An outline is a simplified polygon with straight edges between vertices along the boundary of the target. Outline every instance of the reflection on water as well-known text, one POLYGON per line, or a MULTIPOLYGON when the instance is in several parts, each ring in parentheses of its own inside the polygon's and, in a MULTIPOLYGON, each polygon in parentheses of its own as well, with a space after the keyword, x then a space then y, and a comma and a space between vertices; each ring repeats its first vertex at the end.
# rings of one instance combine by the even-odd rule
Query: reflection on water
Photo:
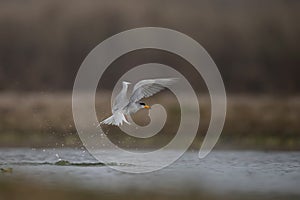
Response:
MULTIPOLYGON (((86 151, 78 149, 0 149, 0 168, 5 169, 12 168, 11 178, 20 176, 32 180, 40 181, 45 184, 54 185, 58 183, 70 184, 91 189, 98 189, 99 187, 110 190, 119 191, 135 188, 137 190, 158 190, 175 193, 180 193, 191 190, 208 190, 215 193, 228 193, 233 191, 240 192, 251 192, 268 194, 275 193, 296 195, 300 195, 299 187, 300 183, 300 152, 268 152, 246 151, 214 151, 207 157, 201 160, 197 156, 197 152, 188 152, 171 166, 152 173, 140 174, 130 174, 116 171, 106 166, 89 155, 86 151)), ((127 167, 138 167, 136 166, 129 166, 124 163, 108 163, 108 165, 117 165, 127 167)), ((148 163, 139 163, 142 165, 149 165, 151 161, 148 163)))

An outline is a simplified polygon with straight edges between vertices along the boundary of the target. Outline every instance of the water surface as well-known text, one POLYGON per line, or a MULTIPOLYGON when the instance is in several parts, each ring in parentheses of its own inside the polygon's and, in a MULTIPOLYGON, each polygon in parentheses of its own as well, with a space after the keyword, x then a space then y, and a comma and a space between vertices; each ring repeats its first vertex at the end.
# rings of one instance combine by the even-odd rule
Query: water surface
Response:
MULTIPOLYGON (((100 188, 103 190, 113 190, 116 192, 131 189, 142 191, 158 191, 169 193, 184 193, 190 191, 207 191, 220 194, 236 192, 261 194, 270 195, 300 195, 299 184, 300 186, 300 152, 271 152, 249 151, 214 151, 205 158, 200 160, 197 156, 198 152, 187 152, 177 161, 168 167, 155 172, 143 174, 130 174, 117 171, 107 166, 118 165, 126 167, 138 167, 125 164, 127 163, 109 163, 106 165, 94 159, 87 151, 80 149, 31 149, 9 148, 7 149, 0 149, 0 168, 5 169, 12 168, 14 172, 4 178, 15 179, 21 178, 40 182, 42 184, 51 185, 55 186, 56 184, 75 185, 86 189, 95 190, 100 188)), ((150 164, 148 163, 140 163, 141 166, 150 164)))

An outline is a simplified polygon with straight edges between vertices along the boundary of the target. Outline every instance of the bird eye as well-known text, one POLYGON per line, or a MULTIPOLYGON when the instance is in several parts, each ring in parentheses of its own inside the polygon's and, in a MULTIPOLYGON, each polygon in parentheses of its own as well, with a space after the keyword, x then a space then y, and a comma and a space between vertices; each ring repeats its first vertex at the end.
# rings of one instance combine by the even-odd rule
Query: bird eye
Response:
POLYGON ((141 102, 141 103, 139 104, 144 106, 146 104, 141 102))

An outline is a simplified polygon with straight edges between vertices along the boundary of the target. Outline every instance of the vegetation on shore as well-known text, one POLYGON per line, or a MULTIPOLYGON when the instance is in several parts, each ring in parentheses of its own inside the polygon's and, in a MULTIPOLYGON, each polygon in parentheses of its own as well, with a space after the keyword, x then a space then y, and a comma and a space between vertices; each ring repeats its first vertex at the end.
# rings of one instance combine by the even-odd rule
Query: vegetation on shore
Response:
MULTIPOLYGON (((228 107, 226 120, 224 128, 216 148, 225 149, 252 149, 275 150, 300 150, 300 125, 298 122, 300 118, 300 97, 276 98, 272 96, 256 96, 237 95, 228 97, 228 107)), ((72 115, 71 100, 71 93, 41 94, 25 94, 8 93, 0 95, 0 147, 78 147, 82 145, 75 128, 72 115)), ((173 97, 167 94, 149 99, 150 104, 158 101, 166 106, 169 117, 163 132, 152 138, 139 140, 126 136, 116 127, 105 127, 110 138, 115 141, 122 141, 121 146, 135 148, 156 148, 167 143, 173 138, 176 133, 177 127, 173 125, 179 122, 180 109, 173 97)), ((210 117, 210 99, 206 96, 199 98, 201 114, 201 122, 197 137, 192 145, 192 148, 198 149, 205 134, 207 129, 210 117)), ((98 112, 99 120, 110 113, 109 107, 110 97, 109 93, 102 93, 96 97, 96 108, 98 112)), ((136 115, 142 117, 133 117, 140 124, 146 124, 148 119, 147 111, 142 111, 136 115)))

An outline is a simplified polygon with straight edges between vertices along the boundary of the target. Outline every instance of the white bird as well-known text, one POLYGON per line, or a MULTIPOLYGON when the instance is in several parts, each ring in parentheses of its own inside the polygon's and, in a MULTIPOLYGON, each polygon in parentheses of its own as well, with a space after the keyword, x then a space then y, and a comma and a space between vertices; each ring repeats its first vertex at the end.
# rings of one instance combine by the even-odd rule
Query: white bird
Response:
POLYGON ((131 95, 129 99, 127 97, 127 93, 129 82, 123 81, 123 86, 121 91, 114 100, 112 110, 112 115, 98 124, 103 124, 114 125, 119 126, 123 124, 123 121, 128 124, 130 124, 124 116, 134 113, 143 108, 150 109, 150 106, 140 101, 141 99, 149 97, 159 92, 167 87, 172 85, 178 79, 172 78, 164 78, 160 79, 154 79, 142 80, 137 83, 134 87, 131 95))

